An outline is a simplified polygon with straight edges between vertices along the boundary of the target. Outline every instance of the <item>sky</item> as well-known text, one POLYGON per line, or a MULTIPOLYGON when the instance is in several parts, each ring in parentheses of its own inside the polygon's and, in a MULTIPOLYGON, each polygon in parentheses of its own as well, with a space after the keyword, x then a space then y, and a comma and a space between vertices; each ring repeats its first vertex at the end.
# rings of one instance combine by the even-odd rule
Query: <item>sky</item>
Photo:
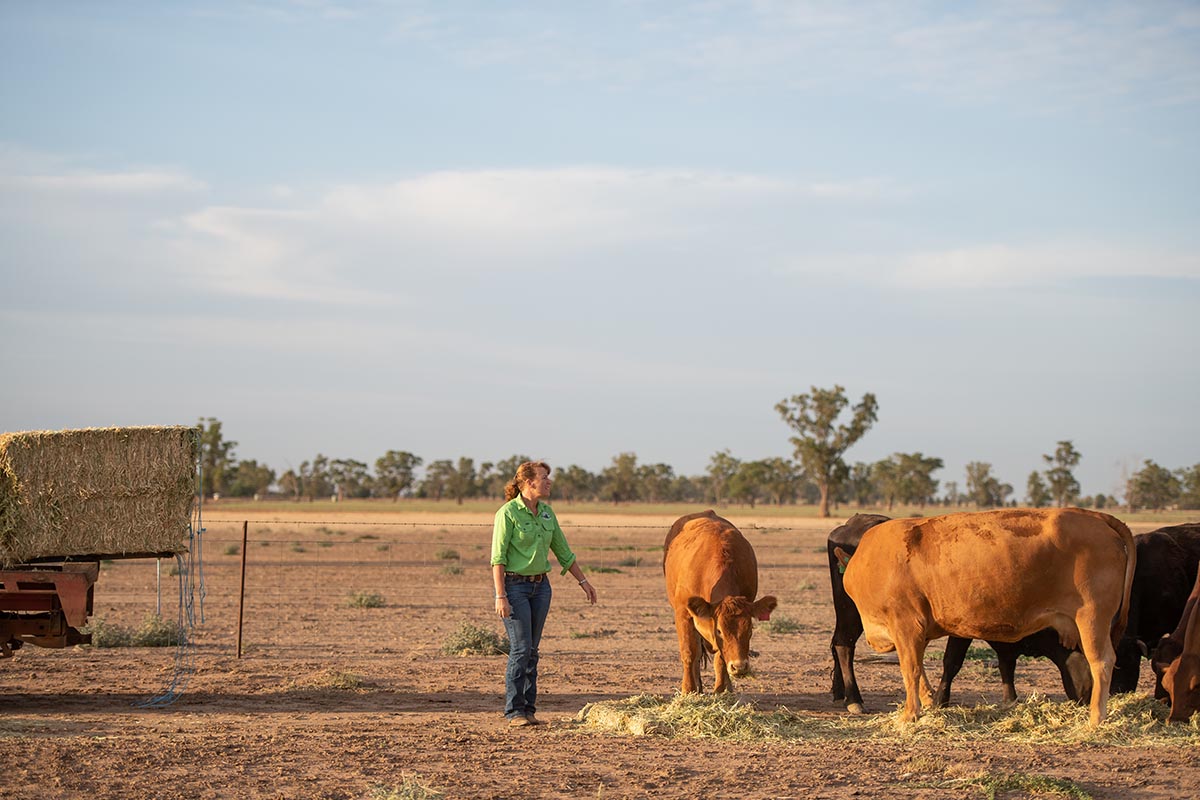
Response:
POLYGON ((1074 442, 1083 493, 1123 494, 1124 480, 1148 459, 1173 470, 1200 462, 1200 2, 804 2, 696 0, 495 3, 448 0, 0 3, 0 430, 220 422, 237 455, 284 471, 320 454, 370 463, 392 448, 432 459, 496 461, 518 453, 599 472, 623 451, 694 476, 722 449, 745 461, 794 454, 776 403, 815 388, 842 386, 852 403, 875 393, 879 420, 844 456, 853 464, 916 451, 945 461, 935 478, 965 487, 964 465, 983 460, 1023 498, 1027 478, 1062 439, 1074 442))

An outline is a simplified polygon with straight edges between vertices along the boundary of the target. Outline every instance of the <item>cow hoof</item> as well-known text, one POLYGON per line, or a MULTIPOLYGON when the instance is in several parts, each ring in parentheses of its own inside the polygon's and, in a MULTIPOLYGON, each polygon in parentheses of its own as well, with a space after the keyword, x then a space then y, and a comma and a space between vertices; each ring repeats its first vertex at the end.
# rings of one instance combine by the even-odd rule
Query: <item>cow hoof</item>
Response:
POLYGON ((862 704, 858 703, 849 703, 846 707, 848 713, 852 714, 859 715, 863 714, 865 710, 862 704))

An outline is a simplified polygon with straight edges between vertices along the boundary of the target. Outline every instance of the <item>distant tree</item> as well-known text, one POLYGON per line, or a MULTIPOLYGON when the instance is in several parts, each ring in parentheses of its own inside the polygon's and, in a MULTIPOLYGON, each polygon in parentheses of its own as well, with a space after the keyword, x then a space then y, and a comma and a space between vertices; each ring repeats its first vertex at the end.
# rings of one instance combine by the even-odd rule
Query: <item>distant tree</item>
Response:
POLYGON ((874 465, 863 462, 855 462, 850 468, 849 478, 844 488, 848 501, 851 501, 860 508, 870 505, 876 497, 877 492, 873 474, 874 465))
POLYGON ((1188 468, 1181 468, 1175 472, 1180 485, 1179 506, 1184 509, 1200 509, 1200 463, 1188 468))
POLYGON ((1177 477, 1165 468, 1160 466, 1151 460, 1146 459, 1142 468, 1131 476, 1127 488, 1128 503, 1131 511, 1137 508, 1160 510, 1167 508, 1179 499, 1181 486, 1177 477))
POLYGON ((959 493, 958 488, 958 483, 954 481, 949 481, 945 483, 944 498, 944 504, 950 507, 956 507, 960 505, 962 501, 962 497, 959 493))
POLYGON ((714 503, 718 506, 722 505, 729 490, 729 485, 738 471, 741 464, 740 460, 732 456, 727 448, 714 454, 710 459, 707 472, 709 478, 708 487, 714 503))
POLYGON ((901 476, 899 466, 895 461, 889 458, 876 462, 871 466, 870 475, 873 491, 873 497, 881 499, 889 512, 892 510, 901 490, 901 476))
POLYGON ((669 501, 673 499, 671 494, 675 476, 673 468, 665 463, 647 465, 640 465, 637 469, 637 481, 640 498, 647 502, 656 503, 669 501))
POLYGON ((329 463, 328 472, 330 480, 333 484, 335 497, 340 501, 350 498, 359 498, 368 496, 370 491, 371 476, 365 463, 352 459, 334 459, 329 463))
POLYGON ((601 474, 601 497, 615 504, 633 501, 639 496, 637 457, 634 452, 625 452, 614 457, 611 465, 603 470, 601 474))
POLYGON ((476 472, 473 459, 460 456, 453 471, 449 474, 447 482, 447 490, 450 496, 461 506, 465 498, 473 496, 476 490, 476 472))
POLYGON ((442 459, 431 462, 425 470, 425 474, 421 482, 419 491, 422 497, 430 498, 439 501, 446 495, 451 478, 455 471, 454 463, 448 459, 442 459))
POLYGON ((565 468, 556 470, 552 473, 553 485, 553 497, 566 502, 577 502, 595 498, 598 479, 595 475, 579 465, 572 464, 565 468))
POLYGON ((230 477, 228 490, 230 495, 236 497, 243 497, 260 496, 266 493, 276 477, 275 472, 265 465, 260 465, 254 460, 237 462, 230 477))
POLYGON ((795 502, 803 476, 798 465, 787 459, 774 457, 761 462, 765 465, 764 488, 767 496, 777 505, 795 502))
POLYGON ((390 497, 395 501, 404 493, 412 489, 415 482, 415 470, 424 462, 421 458, 408 451, 389 450, 375 461, 374 495, 381 497, 390 497))
POLYGON ((935 457, 927 457, 918 451, 914 453, 896 453, 893 457, 898 465, 901 475, 900 497, 903 502, 923 508, 932 502, 938 488, 938 481, 931 476, 934 472, 943 468, 944 464, 942 459, 935 457))
POLYGON ((1027 486, 1025 500, 1030 507, 1039 508, 1049 505, 1052 498, 1048 489, 1039 472, 1033 470, 1030 474, 1027 480, 1027 486))
POLYGON ((777 404, 775 408, 784 420, 798 435, 789 438, 795 448, 795 455, 806 473, 820 489, 820 516, 828 517, 831 492, 850 475, 842 457, 846 450, 861 438, 877 418, 877 403, 874 395, 868 392, 853 409, 850 421, 842 426, 835 423, 849 403, 842 386, 836 384, 833 389, 823 389, 813 386, 808 394, 795 395, 777 404))
POLYGON ((747 505, 752 509, 765 492, 765 486, 769 473, 769 468, 764 460, 741 462, 737 471, 730 480, 727 490, 731 499, 747 505))
POLYGON ((706 474, 697 476, 676 476, 672 492, 677 501, 697 504, 705 502, 709 495, 709 478, 706 474))
POLYGON ((235 462, 234 452, 237 442, 225 440, 222 433, 222 423, 214 417, 199 418, 197 427, 199 432, 201 483, 201 492, 207 497, 227 491, 229 474, 235 462))
MULTIPOLYGON (((492 478, 486 490, 489 497, 503 498, 504 487, 515 477, 519 465, 535 460, 531 457, 523 454, 514 454, 508 458, 498 461, 491 472, 492 478)), ((551 478, 554 478, 554 465, 550 465, 552 470, 551 478)))
POLYGON ((1010 485, 1002 483, 991 474, 992 464, 984 462, 971 462, 966 465, 966 498, 981 508, 1001 507, 1006 504, 1008 496, 1012 494, 1013 489, 1010 485))
POLYGON ((1070 440, 1058 441, 1054 455, 1043 455, 1044 461, 1052 466, 1045 473, 1048 489, 1057 506, 1062 507, 1074 502, 1080 492, 1080 485, 1071 472, 1078 464, 1081 458, 1070 440))
POLYGON ((329 471, 329 459, 319 452, 312 462, 305 461, 300 464, 298 473, 302 495, 312 501, 319 497, 327 498, 333 495, 335 490, 329 471))
POLYGON ((278 478, 278 484, 281 492, 289 496, 294 500, 298 500, 302 495, 302 482, 296 471, 292 469, 288 469, 278 478))
POLYGON ((1093 500, 1092 507, 1098 509, 1104 509, 1114 505, 1113 498, 1109 497, 1102 493, 1098 493, 1093 500))

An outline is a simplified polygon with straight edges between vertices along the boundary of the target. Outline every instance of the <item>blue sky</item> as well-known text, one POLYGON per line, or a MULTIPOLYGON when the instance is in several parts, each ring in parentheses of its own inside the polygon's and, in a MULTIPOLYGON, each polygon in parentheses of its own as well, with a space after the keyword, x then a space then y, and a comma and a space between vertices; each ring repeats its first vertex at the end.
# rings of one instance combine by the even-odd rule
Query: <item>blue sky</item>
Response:
POLYGON ((966 462, 985 461, 1018 492, 1061 438, 1075 442, 1084 493, 1114 493, 1147 457, 1172 469, 1200 462, 1200 27, 1197 2, 1044 3, 604 2, 589 3, 328 2, 239 3, 0 3, 0 398, 3 430, 194 422, 201 415, 221 418, 240 455, 285 470, 319 453, 371 462, 388 449, 477 462, 523 453, 599 471, 621 451, 695 475, 723 448, 744 459, 792 455, 775 403, 817 385, 877 394, 880 420, 846 456, 853 463, 916 450, 946 461, 938 479, 963 483, 966 462))

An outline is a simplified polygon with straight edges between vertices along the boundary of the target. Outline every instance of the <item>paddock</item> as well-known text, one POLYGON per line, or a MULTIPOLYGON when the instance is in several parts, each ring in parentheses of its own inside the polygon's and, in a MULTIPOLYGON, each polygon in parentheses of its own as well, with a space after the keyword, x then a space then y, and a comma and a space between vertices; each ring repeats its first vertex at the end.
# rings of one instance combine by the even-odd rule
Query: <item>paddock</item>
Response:
MULTIPOLYGON (((957 708, 927 716, 907 732, 889 724, 903 696, 898 667, 860 642, 858 674, 869 716, 853 720, 829 699, 832 617, 824 537, 844 518, 780 517, 731 506, 717 510, 740 528, 755 549, 760 567, 759 592, 780 598, 770 626, 755 631, 755 677, 734 682, 733 706, 717 716, 749 715, 751 733, 659 725, 640 730, 596 723, 599 713, 642 696, 647 706, 670 705, 679 680, 678 649, 662 576, 661 545, 673 516, 631 513, 577 514, 560 507, 559 519, 599 594, 599 605, 589 608, 574 581, 551 572, 555 595, 541 650, 539 728, 511 730, 502 719, 504 657, 447 653, 443 645, 464 622, 504 635, 493 615, 489 572, 490 514, 448 510, 444 513, 304 511, 304 506, 259 516, 249 504, 227 509, 205 507, 203 622, 193 632, 192 669, 178 701, 157 710, 136 707, 178 677, 172 648, 24 648, 0 667, 0 754, 7 797, 370 798, 420 784, 450 797, 741 798, 962 797, 994 787, 1068 786, 1094 798, 1175 798, 1200 794, 1197 721, 1169 728, 1144 697, 1153 689, 1146 664, 1137 694, 1091 735, 1074 728, 1057 671, 1047 660, 1022 660, 1017 671, 1018 708, 1001 709, 998 675, 985 656, 970 659, 954 685, 957 708), (1061 732, 1012 735, 1012 715, 1031 711, 1066 717, 1061 732), (247 537, 240 659, 237 655, 243 523, 247 537), (759 723, 786 719, 775 734, 759 723)), ((134 627, 161 602, 165 617, 174 614, 177 601, 169 562, 121 561, 101 565, 94 614, 108 624, 134 627)), ((931 676, 940 674, 941 643, 932 643, 927 664, 931 676)), ((1136 534, 1161 523, 1131 523, 1136 534)))

